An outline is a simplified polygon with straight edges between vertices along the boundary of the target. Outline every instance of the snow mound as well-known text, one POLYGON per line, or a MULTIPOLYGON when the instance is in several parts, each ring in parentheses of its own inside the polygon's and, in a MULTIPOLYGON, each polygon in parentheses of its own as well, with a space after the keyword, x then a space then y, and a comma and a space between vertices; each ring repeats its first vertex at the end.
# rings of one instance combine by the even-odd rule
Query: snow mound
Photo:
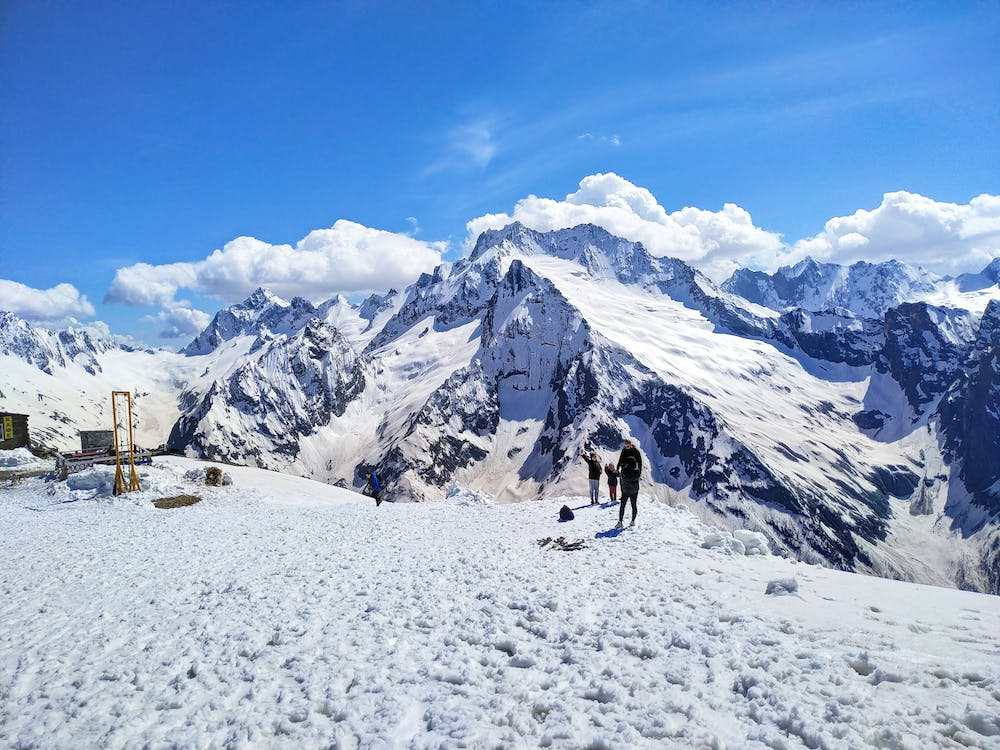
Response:
POLYGON ((92 498, 113 495, 115 468, 108 466, 96 466, 68 476, 66 485, 76 499, 92 498))
POLYGON ((0 468, 8 469, 29 470, 40 470, 51 469, 55 466, 53 461, 41 459, 35 456, 25 447, 21 447, 9 450, 0 450, 0 468))
POLYGON ((701 546, 705 549, 718 549, 728 554, 751 556, 757 555, 766 556, 771 554, 766 537, 761 533, 743 529, 730 532, 716 530, 709 533, 703 538, 701 546))
POLYGON ((33 462, 36 458, 25 448, 21 447, 10 450, 0 451, 0 467, 11 468, 20 466, 26 463, 33 462))
POLYGON ((447 491, 445 498, 445 502, 453 505, 464 506, 487 506, 494 505, 495 501, 492 495, 474 490, 461 487, 456 484, 452 484, 447 491))

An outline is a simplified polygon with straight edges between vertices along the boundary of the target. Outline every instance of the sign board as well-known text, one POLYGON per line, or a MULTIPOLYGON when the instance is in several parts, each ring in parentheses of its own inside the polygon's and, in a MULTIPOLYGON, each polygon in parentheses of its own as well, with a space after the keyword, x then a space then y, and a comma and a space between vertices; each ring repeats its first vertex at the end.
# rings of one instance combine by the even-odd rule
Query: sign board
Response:
POLYGON ((13 420, 11 416, 5 416, 3 419, 3 439, 5 440, 13 438, 14 434, 13 424, 13 420))

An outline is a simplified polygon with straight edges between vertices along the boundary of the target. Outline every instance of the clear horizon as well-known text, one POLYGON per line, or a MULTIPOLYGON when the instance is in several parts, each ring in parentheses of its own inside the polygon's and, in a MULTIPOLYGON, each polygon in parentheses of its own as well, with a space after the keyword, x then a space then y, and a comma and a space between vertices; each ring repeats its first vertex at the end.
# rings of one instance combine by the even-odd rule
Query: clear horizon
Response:
POLYGON ((11 0, 0 12, 0 307, 41 323, 105 321, 113 330, 153 344, 185 345, 212 313, 262 285, 315 300, 400 287, 439 262, 462 256, 472 235, 515 219, 540 230, 591 222, 722 277, 739 263, 771 270, 809 255, 831 263, 896 258, 942 273, 976 272, 1000 253, 999 61, 993 49, 1000 5, 974 3, 725 4, 713 7, 643 3, 518 3, 413 9, 397 3, 298 4, 292 8, 260 3, 42 4, 11 0))

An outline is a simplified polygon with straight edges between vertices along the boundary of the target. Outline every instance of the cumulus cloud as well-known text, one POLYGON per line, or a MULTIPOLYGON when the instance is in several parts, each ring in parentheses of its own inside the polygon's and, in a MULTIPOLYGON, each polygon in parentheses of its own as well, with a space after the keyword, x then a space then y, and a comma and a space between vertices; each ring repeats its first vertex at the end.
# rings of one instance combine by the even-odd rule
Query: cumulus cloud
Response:
POLYGON ((876 262, 894 259, 921 266, 944 275, 981 270, 995 257, 1000 256, 1000 196, 981 195, 964 204, 939 202, 918 194, 899 191, 884 194, 881 205, 872 210, 859 210, 850 216, 833 218, 826 222, 823 232, 795 243, 784 258, 792 263, 808 255, 816 259, 846 264, 862 260, 876 262))
POLYGON ((144 317, 143 320, 164 326, 158 335, 162 338, 170 339, 181 338, 191 338, 196 336, 207 327, 211 319, 210 315, 199 310, 190 308, 184 303, 179 303, 178 305, 162 310, 156 314, 144 317))
POLYGON ((470 246, 483 230, 500 228, 516 220, 538 231, 550 231, 588 223, 600 226, 614 234, 641 243, 654 255, 675 257, 693 263, 714 278, 725 278, 740 264, 769 265, 784 248, 780 235, 755 226, 749 213, 735 204, 725 204, 720 212, 688 207, 669 213, 650 191, 612 173, 590 175, 580 182, 578 190, 561 201, 531 195, 517 202, 512 213, 486 214, 467 223, 468 239, 470 246))
POLYGON ((36 289, 14 281, 0 279, 0 309, 15 313, 20 317, 31 322, 50 327, 59 327, 73 320, 76 316, 89 317, 95 315, 95 309, 88 299, 71 284, 63 283, 46 290, 36 289))
POLYGON ((190 263, 179 263, 156 265, 140 263, 117 270, 104 301, 146 306, 171 304, 178 288, 198 288, 196 264, 190 263))
POLYGON ((117 270, 104 301, 134 305, 161 305, 171 312, 193 319, 193 309, 184 314, 176 311, 187 308, 175 299, 180 289, 194 290, 230 303, 244 299, 258 287, 263 286, 286 298, 300 296, 315 302, 326 300, 338 293, 358 293, 405 286, 439 263, 448 244, 444 242, 424 242, 407 235, 369 228, 351 221, 339 220, 332 227, 311 232, 295 245, 273 245, 251 237, 236 238, 201 261, 158 265, 140 263, 117 270))
POLYGON ((614 173, 590 175, 580 182, 578 190, 561 201, 532 195, 517 202, 510 213, 487 214, 467 222, 469 247, 483 230, 499 228, 515 221, 542 232, 591 222, 614 234, 641 243, 654 255, 676 257, 691 263, 717 281, 726 278, 738 267, 752 267, 772 271, 807 257, 844 264, 863 260, 874 262, 896 259, 944 274, 979 271, 1000 254, 1000 196, 980 195, 966 204, 941 203, 911 192, 886 193, 876 210, 860 210, 850 216, 830 219, 820 234, 787 245, 777 233, 755 226, 750 214, 738 205, 727 203, 719 212, 690 207, 668 212, 650 191, 634 184, 614 173))

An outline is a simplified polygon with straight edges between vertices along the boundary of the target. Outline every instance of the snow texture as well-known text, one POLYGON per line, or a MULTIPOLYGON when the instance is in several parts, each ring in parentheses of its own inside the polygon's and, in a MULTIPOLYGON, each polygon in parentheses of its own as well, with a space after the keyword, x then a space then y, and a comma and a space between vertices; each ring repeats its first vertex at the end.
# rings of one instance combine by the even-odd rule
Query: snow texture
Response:
POLYGON ((616 507, 589 507, 583 496, 501 506, 457 488, 446 503, 375 504, 357 493, 257 469, 230 467, 232 487, 209 487, 194 481, 206 464, 167 457, 141 469, 142 492, 111 498, 100 468, 83 473, 74 485, 36 478, 0 490, 0 746, 11 747, 441 748, 452 747, 661 748, 997 748, 998 740, 1000 597, 859 576, 763 555, 729 555, 702 545, 713 531, 683 510, 640 496, 639 528, 616 531, 616 507), (588 540, 588 548, 561 555, 540 549, 536 540, 566 532, 588 540), (156 510, 151 500, 181 493, 197 494, 203 501, 186 508, 156 510), (768 582, 791 579, 801 584, 793 596, 767 596, 768 582), (556 523, 556 508, 568 499, 578 511, 570 527, 556 523))

